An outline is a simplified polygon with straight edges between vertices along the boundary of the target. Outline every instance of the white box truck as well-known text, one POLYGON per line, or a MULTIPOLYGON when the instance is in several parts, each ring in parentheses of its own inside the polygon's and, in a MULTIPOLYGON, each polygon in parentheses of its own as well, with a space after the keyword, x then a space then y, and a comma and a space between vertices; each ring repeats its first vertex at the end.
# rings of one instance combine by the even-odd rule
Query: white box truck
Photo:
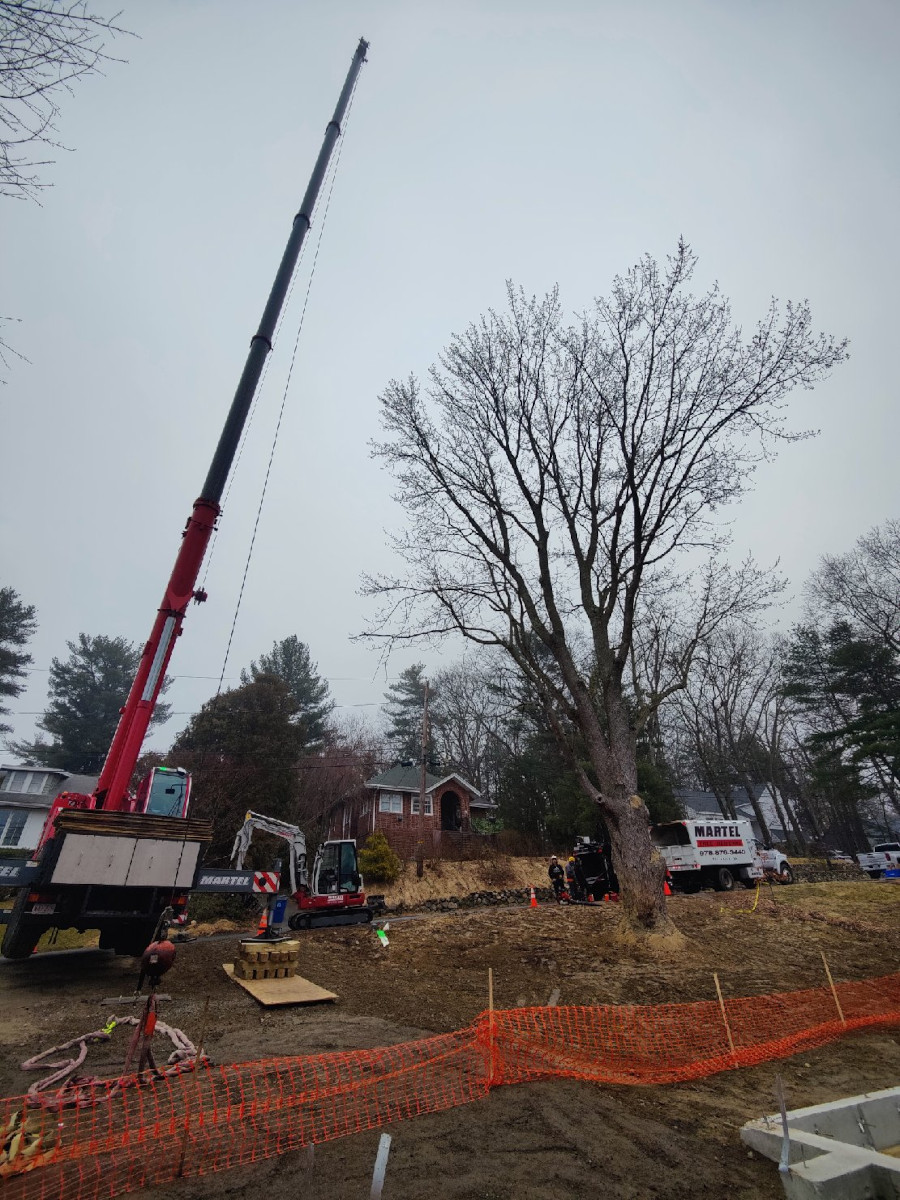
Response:
POLYGON ((785 855, 778 850, 758 848, 750 821, 698 818, 668 822, 654 826, 651 831, 652 843, 660 850, 667 864, 673 888, 693 894, 705 886, 730 892, 738 881, 750 888, 765 876, 783 883, 793 883, 793 873, 785 855))

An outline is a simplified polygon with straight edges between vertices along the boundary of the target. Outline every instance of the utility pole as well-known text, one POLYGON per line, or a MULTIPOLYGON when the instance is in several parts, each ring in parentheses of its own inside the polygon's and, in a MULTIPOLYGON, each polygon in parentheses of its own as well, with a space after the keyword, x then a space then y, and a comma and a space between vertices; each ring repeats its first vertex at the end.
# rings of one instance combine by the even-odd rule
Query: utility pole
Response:
POLYGON ((420 758, 421 762, 419 800, 417 853, 416 858, 416 870, 417 878, 422 878, 424 873, 424 810, 426 790, 426 755, 428 735, 428 702, 429 686, 426 679, 424 685, 423 713, 421 739, 421 751, 420 758))

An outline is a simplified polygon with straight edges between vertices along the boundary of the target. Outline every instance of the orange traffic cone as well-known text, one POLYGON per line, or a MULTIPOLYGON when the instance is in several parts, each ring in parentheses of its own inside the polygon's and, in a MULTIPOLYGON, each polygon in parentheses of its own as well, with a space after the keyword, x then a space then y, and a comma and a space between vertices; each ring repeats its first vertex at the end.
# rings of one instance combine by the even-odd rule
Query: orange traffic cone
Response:
POLYGON ((668 879, 664 879, 664 896, 670 896, 673 894, 668 879))
POLYGON ((256 934, 256 938, 264 937, 268 934, 268 907, 262 911, 256 934))
POLYGON ((530 893, 530 907, 534 908, 538 907, 538 902, 536 897, 535 888, 531 886, 530 893))

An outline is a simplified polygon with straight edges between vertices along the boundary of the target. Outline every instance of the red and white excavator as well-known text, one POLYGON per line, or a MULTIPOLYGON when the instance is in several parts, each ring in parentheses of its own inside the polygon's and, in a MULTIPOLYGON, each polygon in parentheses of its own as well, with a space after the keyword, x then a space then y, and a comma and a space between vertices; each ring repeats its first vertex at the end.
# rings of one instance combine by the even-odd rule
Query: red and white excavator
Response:
POLYGON ((219 516, 221 499, 272 341, 313 211, 369 43, 360 39, 292 229, 205 480, 181 536, 179 551, 93 795, 63 793, 54 801, 33 860, 0 857, 0 886, 20 888, 2 940, 2 953, 9 958, 27 958, 44 932, 52 928, 100 929, 100 945, 124 954, 140 954, 150 941, 166 908, 176 919, 184 913, 190 891, 269 892, 279 881, 268 872, 219 871, 201 867, 203 851, 212 836, 211 823, 189 817, 190 776, 179 768, 156 767, 133 791, 130 785, 170 659, 190 602, 203 603, 208 594, 196 585, 209 541, 219 516))
POLYGON ((305 834, 296 826, 249 810, 235 840, 232 852, 232 865, 241 871, 255 831, 282 837, 289 844, 288 873, 290 892, 298 910, 288 918, 289 927, 295 930, 370 922, 373 914, 367 905, 357 859, 356 844, 351 840, 327 840, 320 846, 313 861, 312 870, 308 872, 305 834))

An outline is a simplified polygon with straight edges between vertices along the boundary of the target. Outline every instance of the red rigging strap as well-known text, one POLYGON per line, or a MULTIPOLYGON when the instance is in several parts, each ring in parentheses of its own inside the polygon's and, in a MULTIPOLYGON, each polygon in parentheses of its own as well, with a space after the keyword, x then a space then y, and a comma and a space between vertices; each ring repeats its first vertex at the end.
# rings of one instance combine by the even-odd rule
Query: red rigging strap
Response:
POLYGON ((267 356, 271 350, 275 331, 334 146, 340 135, 342 122, 369 45, 363 38, 358 45, 297 214, 256 334, 252 338, 247 359, 199 499, 195 502, 174 567, 106 759, 95 792, 99 808, 130 811, 134 803, 129 794, 130 781, 189 602, 193 598, 199 602, 206 599, 204 590, 194 591, 206 550, 219 513, 222 494, 267 356))

